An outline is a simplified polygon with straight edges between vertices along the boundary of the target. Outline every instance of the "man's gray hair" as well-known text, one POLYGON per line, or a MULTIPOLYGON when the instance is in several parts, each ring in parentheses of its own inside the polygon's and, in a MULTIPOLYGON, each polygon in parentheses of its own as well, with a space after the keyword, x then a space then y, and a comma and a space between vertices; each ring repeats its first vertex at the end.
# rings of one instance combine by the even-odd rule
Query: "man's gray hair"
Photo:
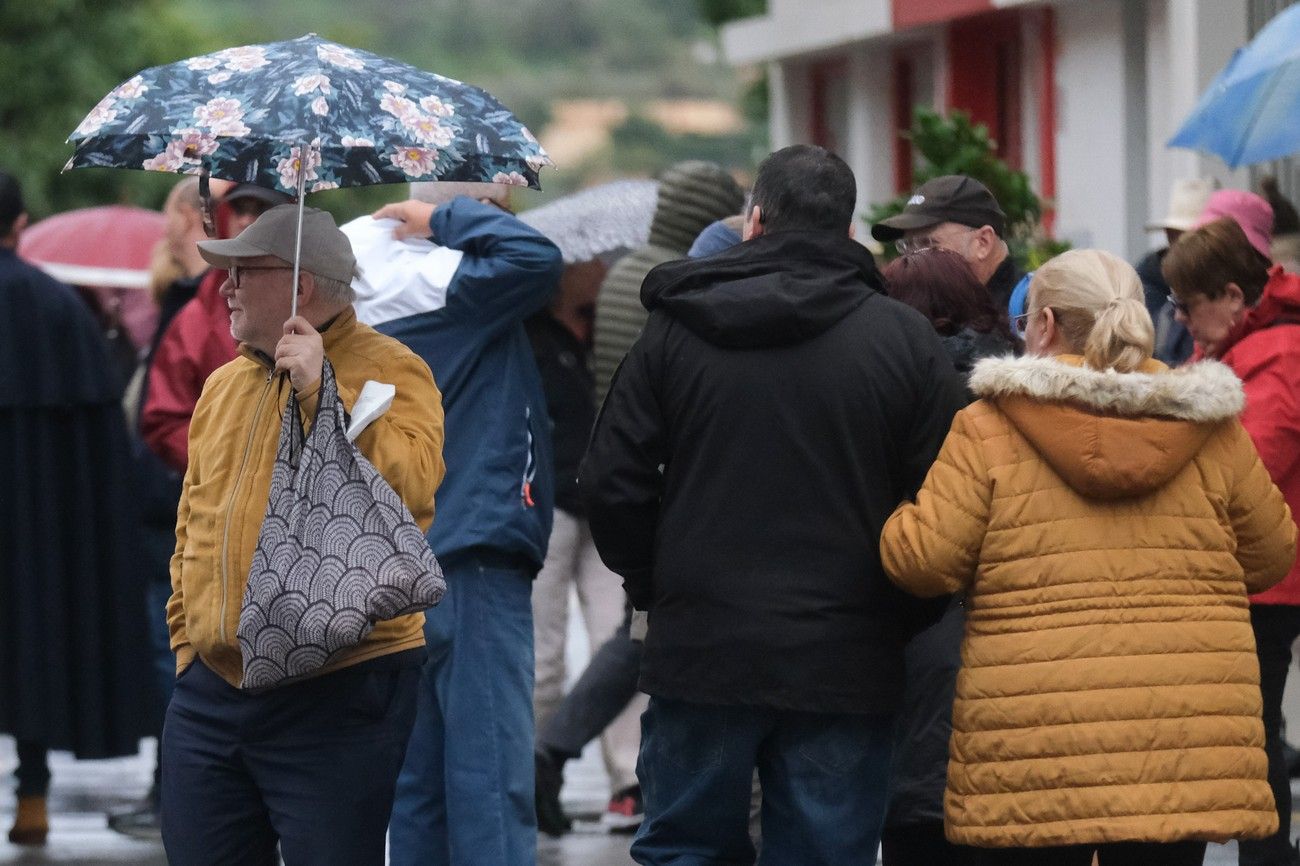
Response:
POLYGON ((355 300, 355 292, 350 282, 344 282, 312 273, 316 289, 322 299, 332 305, 349 305, 355 300))
POLYGON ((458 196, 467 196, 474 199, 488 199, 503 207, 508 207, 510 203, 511 186, 507 184, 476 182, 417 182, 410 184, 411 198, 424 202, 439 205, 450 201, 458 196))

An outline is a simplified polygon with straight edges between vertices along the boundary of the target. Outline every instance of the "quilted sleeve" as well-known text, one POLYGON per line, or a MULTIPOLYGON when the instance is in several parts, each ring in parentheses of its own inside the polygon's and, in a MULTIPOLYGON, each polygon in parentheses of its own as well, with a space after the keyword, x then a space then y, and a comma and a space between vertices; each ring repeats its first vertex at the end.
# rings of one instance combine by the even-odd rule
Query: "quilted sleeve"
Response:
POLYGON ((884 526, 880 544, 882 562, 891 579, 905 590, 921 597, 932 597, 955 592, 967 587, 973 578, 987 526, 991 499, 991 486, 969 408, 958 414, 936 460, 926 477, 915 503, 903 502, 884 526))
POLYGON ((1228 514, 1237 542, 1236 557, 1243 569, 1246 588, 1250 594, 1261 592, 1276 584, 1288 574, 1295 562, 1297 530, 1292 514, 1280 491, 1274 483, 1244 427, 1239 422, 1233 422, 1230 430, 1233 467, 1233 483, 1228 502, 1228 514))

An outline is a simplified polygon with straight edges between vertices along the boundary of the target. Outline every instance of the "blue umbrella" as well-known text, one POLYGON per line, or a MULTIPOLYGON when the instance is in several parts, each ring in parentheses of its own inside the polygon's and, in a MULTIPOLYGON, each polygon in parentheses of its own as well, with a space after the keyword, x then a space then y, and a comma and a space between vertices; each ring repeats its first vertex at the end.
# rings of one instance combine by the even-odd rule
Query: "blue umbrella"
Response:
POLYGON ((294 40, 232 48, 142 71, 107 94, 68 138, 76 150, 65 168, 112 167, 183 173, 257 184, 296 195, 301 210, 305 193, 352 186, 415 181, 479 181, 539 188, 538 170, 552 162, 530 131, 490 94, 473 86, 309 34, 294 40))
POLYGON ((1178 133, 1168 142, 1169 146, 1200 150, 1218 155, 1232 168, 1280 158, 1300 150, 1300 6, 1292 6, 1277 16, 1245 47, 1238 50, 1212 83, 1178 133))

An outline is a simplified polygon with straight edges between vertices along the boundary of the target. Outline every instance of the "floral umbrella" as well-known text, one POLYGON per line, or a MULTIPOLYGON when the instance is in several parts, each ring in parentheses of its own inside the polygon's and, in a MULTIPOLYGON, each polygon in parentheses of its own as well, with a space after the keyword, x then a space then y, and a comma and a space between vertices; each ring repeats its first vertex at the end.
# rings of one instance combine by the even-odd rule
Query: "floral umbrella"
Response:
POLYGON ((232 48, 143 71, 120 85, 101 100, 68 139, 76 149, 66 168, 115 167, 194 174, 257 184, 296 195, 301 208, 304 193, 352 186, 415 181, 476 181, 538 187, 538 170, 553 163, 530 131, 491 95, 473 86, 308 34, 288 41, 232 48))

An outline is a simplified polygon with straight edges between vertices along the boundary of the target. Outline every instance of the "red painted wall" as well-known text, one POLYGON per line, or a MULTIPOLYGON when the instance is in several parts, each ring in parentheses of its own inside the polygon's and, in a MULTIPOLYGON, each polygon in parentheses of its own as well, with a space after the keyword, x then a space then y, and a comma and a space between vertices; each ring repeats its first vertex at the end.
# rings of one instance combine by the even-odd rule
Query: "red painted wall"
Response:
POLYGON ((992 0, 892 0, 892 14, 894 29, 899 30, 911 27, 948 21, 956 18, 989 11, 994 8, 992 0))
POLYGON ((1021 46, 1021 20, 1019 12, 996 12, 966 18, 950 23, 948 32, 949 74, 949 108, 964 111, 976 122, 985 124, 998 144, 1000 156, 1016 168, 1022 164, 1021 91, 1023 60, 1021 46))

